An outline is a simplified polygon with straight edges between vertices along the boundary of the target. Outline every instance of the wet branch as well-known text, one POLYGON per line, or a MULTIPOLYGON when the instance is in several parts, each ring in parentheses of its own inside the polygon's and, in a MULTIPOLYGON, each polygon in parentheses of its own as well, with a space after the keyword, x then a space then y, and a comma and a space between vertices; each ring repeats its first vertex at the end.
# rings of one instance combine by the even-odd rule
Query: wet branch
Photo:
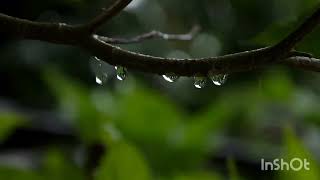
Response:
POLYGON ((303 70, 309 71, 320 72, 320 60, 315 58, 305 57, 299 56, 295 56, 297 57, 292 57, 284 60, 283 63, 292 67, 296 68, 305 69, 303 70))
POLYGON ((157 57, 131 52, 110 44, 111 39, 118 43, 125 42, 139 42, 146 39, 152 38, 188 40, 194 34, 172 35, 156 32, 150 33, 126 40, 121 39, 121 41, 113 38, 105 39, 100 36, 92 33, 98 28, 117 14, 131 2, 131 0, 117 0, 111 7, 107 9, 87 24, 74 26, 61 23, 41 23, 13 17, 0 13, 0 33, 1 35, 18 39, 28 39, 37 40, 66 45, 69 45, 81 48, 89 52, 93 55, 112 65, 117 65, 140 71, 158 74, 173 73, 182 76, 207 75, 209 71, 214 74, 241 72, 262 68, 275 64, 281 64, 306 70, 320 72, 320 60, 313 57, 307 53, 294 51, 293 48, 299 42, 319 24, 320 20, 320 8, 299 27, 295 31, 284 38, 284 40, 273 46, 254 50, 214 57, 195 59, 177 59, 157 57))

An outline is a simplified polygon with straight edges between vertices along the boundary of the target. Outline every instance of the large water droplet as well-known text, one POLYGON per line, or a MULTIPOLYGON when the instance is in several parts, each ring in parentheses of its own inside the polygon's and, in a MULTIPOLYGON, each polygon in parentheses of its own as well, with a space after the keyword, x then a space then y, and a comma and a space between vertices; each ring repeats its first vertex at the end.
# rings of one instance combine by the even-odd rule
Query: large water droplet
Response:
POLYGON ((119 66, 115 66, 115 67, 117 74, 117 79, 121 81, 122 81, 123 79, 124 81, 127 76, 127 69, 125 67, 119 66))
POLYGON ((215 85, 219 86, 223 85, 226 81, 228 76, 227 74, 217 74, 219 75, 214 75, 210 76, 210 78, 215 85))
MULTIPOLYGON (((172 51, 166 56, 169 60, 173 60, 174 62, 174 60, 185 59, 189 59, 190 57, 191 56, 186 53, 182 51, 178 50, 174 50, 172 51)), ((171 83, 176 82, 180 77, 175 74, 171 72, 169 73, 167 73, 161 76, 165 79, 165 80, 171 83)), ((164 37, 167 38, 169 37, 164 37)))
POLYGON ((162 77, 167 81, 171 83, 172 83, 178 80, 179 78, 179 76, 178 76, 173 73, 169 73, 162 76, 162 77))
POLYGON ((107 77, 108 77, 106 72, 105 71, 105 67, 103 67, 103 63, 105 63, 96 57, 92 57, 90 60, 90 65, 92 70, 95 75, 95 80, 97 84, 102 85, 107 82, 107 77))
POLYGON ((207 79, 205 78, 207 77, 201 77, 195 76, 194 79, 194 86, 199 89, 204 88, 206 84, 207 79))
POLYGON ((102 80, 98 77, 96 77, 96 83, 102 85, 103 84, 102 80))

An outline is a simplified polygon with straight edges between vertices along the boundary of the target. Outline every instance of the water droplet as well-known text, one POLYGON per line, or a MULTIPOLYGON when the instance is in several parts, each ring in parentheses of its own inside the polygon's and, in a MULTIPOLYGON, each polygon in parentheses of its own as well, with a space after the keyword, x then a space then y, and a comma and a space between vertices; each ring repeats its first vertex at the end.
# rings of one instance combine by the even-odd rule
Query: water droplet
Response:
POLYGON ((204 88, 206 84, 206 77, 201 77, 195 76, 194 79, 194 86, 199 89, 204 88))
POLYGON ((98 77, 96 77, 96 83, 102 85, 103 84, 102 80, 98 77))
POLYGON ((227 74, 217 74, 219 75, 214 75, 210 76, 210 78, 215 85, 219 86, 223 85, 226 81, 228 76, 227 74))
POLYGON ((121 81, 124 80, 125 80, 125 79, 127 75, 127 69, 125 67, 119 66, 115 66, 115 67, 117 74, 117 79, 121 81))
POLYGON ((171 83, 172 83, 178 80, 179 78, 180 77, 172 73, 168 73, 168 74, 162 76, 165 80, 171 83))
POLYGON ((90 65, 92 70, 95 75, 95 80, 97 84, 102 85, 107 82, 107 78, 108 76, 103 65, 104 62, 99 59, 96 57, 92 57, 90 60, 90 65))

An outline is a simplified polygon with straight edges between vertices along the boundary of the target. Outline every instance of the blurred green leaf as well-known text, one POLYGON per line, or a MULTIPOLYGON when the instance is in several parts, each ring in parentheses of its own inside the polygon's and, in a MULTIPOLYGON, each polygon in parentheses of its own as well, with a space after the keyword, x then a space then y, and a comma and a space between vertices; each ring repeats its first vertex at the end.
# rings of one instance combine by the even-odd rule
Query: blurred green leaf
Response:
POLYGON ((3 180, 43 180, 43 178, 38 174, 31 170, 15 169, 16 168, 2 167, 0 165, 0 179, 3 180))
POLYGON ((294 25, 293 24, 295 23, 290 23, 286 24, 274 24, 270 26, 264 31, 257 35, 252 41, 257 44, 265 46, 270 46, 274 44, 275 44, 281 40, 293 29, 294 25))
POLYGON ((199 159, 203 154, 195 153, 194 149, 198 150, 202 147, 194 147, 190 149, 191 145, 181 147, 179 144, 181 132, 183 134, 188 134, 189 132, 184 131, 184 121, 189 120, 183 116, 179 108, 165 97, 161 96, 156 92, 137 84, 137 87, 128 93, 123 94, 117 98, 118 101, 119 113, 114 123, 122 133, 125 138, 137 144, 142 147, 146 157, 150 160, 151 166, 159 171, 170 173, 191 166, 193 167, 198 165, 199 159))
POLYGON ((281 19, 267 27, 264 31, 260 33, 253 38, 253 42, 257 43, 258 44, 266 46, 270 46, 280 41, 284 38, 295 29, 312 13, 314 8, 319 2, 318 0, 311 0, 299 1, 285 0, 279 1, 275 0, 274 6, 278 9, 278 13, 287 13, 284 17, 280 17, 281 19), (287 8, 287 10, 283 12, 283 8, 287 8))
POLYGON ((85 142, 94 142, 100 140, 104 131, 103 126, 103 122, 107 120, 108 117, 104 114, 103 116, 97 109, 93 103, 92 98, 88 89, 81 85, 78 81, 70 79, 57 71, 53 70, 47 70, 45 73, 45 77, 50 87, 60 103, 60 106, 62 113, 66 114, 70 119, 74 120, 74 124, 78 131, 78 133, 85 142))
POLYGON ((134 180, 150 180, 152 179, 149 168, 142 154, 134 146, 123 143, 115 145, 106 153, 99 166, 97 170, 96 179, 99 180, 129 180, 127 179, 134 180))
POLYGON ((218 180, 223 179, 220 176, 211 172, 193 172, 195 173, 190 172, 192 173, 182 174, 184 175, 179 175, 173 178, 173 180, 218 180))
POLYGON ((4 140, 7 136, 9 136, 12 131, 18 126, 22 125, 25 121, 25 118, 22 116, 14 112, 1 112, 0 115, 0 142, 4 140))
POLYGON ((118 98, 118 102, 119 112, 118 117, 115 123, 116 123, 123 132, 128 138, 133 139, 137 141, 146 143, 147 142, 151 143, 154 142, 162 143, 166 143, 168 136, 177 125, 181 121, 182 117, 181 113, 178 108, 167 99, 148 89, 140 87, 135 90, 129 94, 124 95, 118 98))
POLYGON ((261 79, 261 89, 260 89, 263 94, 263 96, 267 99, 279 102, 286 102, 291 100, 293 96, 295 88, 293 83, 290 77, 285 69, 281 68, 282 69, 278 69, 270 71, 261 79))
POLYGON ((42 173, 43 173, 44 177, 48 177, 45 179, 56 180, 71 180, 69 179, 85 180, 84 175, 80 169, 73 163, 72 158, 71 158, 61 151, 56 149, 50 149, 47 153, 45 158, 44 165, 42 173))
POLYGON ((234 160, 235 159, 229 158, 228 157, 227 164, 229 172, 229 179, 232 180, 240 180, 240 179, 237 169, 236 164, 234 160))
POLYGON ((319 166, 312 155, 305 147, 295 134, 291 128, 287 128, 285 131, 284 137, 285 153, 285 159, 289 162, 294 158, 298 158, 302 160, 306 159, 310 164, 310 170, 307 170, 303 168, 299 171, 295 171, 293 170, 287 171, 285 170, 280 172, 280 179, 285 180, 302 180, 300 179, 316 180, 320 179, 319 168, 319 166))

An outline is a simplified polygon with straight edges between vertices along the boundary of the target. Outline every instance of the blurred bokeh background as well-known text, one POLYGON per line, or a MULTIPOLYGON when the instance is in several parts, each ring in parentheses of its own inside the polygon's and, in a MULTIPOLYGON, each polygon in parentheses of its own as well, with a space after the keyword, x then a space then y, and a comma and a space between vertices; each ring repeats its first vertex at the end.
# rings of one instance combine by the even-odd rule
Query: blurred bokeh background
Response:
MULTIPOLYGON (((277 66, 246 73, 231 74, 224 86, 216 86, 208 80, 206 87, 201 89, 194 88, 192 78, 181 77, 176 83, 166 82, 162 77, 130 70, 126 81, 117 81, 114 67, 104 64, 103 69, 109 76, 103 80, 102 86, 96 83, 94 69, 90 60, 91 55, 81 49, 35 41, 16 41, 0 36, 0 179, 20 180, 51 179, 146 180, 178 180, 245 179, 311 179, 320 180, 319 170, 320 146, 320 74, 277 66), (289 158, 295 157, 306 158, 311 162, 311 171, 261 171, 260 159, 289 158)), ((152 40, 130 45, 120 45, 125 49, 147 54, 166 57, 204 57, 220 55, 272 45, 287 34, 319 5, 319 0, 187 0, 134 0, 128 7, 100 30, 99 34, 114 37, 129 37, 153 30, 172 33, 186 33, 195 24, 201 25, 202 31, 191 42, 152 40)), ((100 12, 102 7, 111 4, 112 0, 9 0, 0 0, 0 12, 26 19, 49 22, 62 22, 75 24, 86 22, 100 12)), ((312 53, 319 58, 320 30, 318 29, 307 38, 297 49, 312 53)))

